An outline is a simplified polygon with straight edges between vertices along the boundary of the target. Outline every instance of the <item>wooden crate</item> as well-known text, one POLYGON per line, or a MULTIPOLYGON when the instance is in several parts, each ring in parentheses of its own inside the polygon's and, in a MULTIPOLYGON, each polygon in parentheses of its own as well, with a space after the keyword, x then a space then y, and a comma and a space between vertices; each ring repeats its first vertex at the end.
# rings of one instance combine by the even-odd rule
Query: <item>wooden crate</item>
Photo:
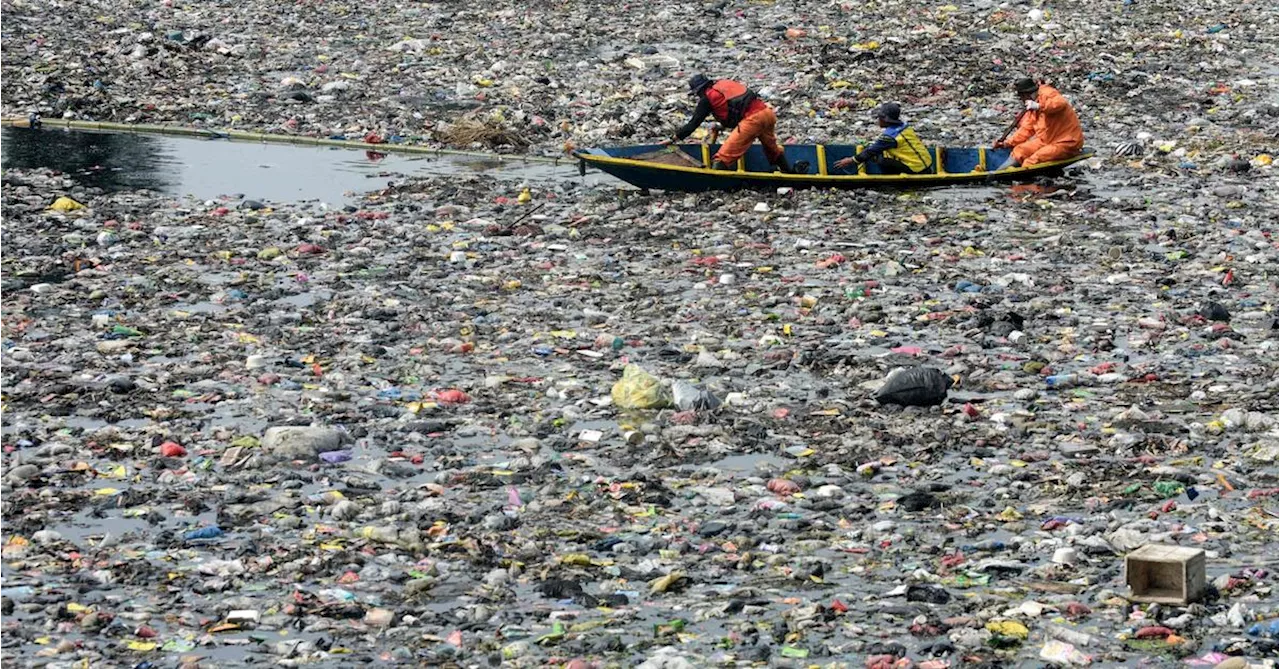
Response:
POLYGON ((1135 602, 1141 602, 1183 605, 1199 600, 1205 590, 1205 555, 1203 550, 1176 546, 1158 545, 1146 545, 1127 555, 1125 559, 1125 580, 1131 591, 1129 599, 1135 602))

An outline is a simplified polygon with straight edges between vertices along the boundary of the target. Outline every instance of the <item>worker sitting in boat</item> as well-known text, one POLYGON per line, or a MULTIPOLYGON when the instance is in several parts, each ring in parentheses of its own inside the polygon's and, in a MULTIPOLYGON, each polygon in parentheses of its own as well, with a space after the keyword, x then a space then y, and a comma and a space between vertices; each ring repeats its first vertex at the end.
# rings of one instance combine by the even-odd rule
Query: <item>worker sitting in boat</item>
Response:
POLYGON ((722 79, 713 81, 702 74, 696 74, 689 81, 690 93, 699 99, 690 121, 677 131, 673 139, 662 141, 662 145, 670 145, 689 137, 710 114, 723 126, 733 130, 713 158, 712 169, 731 170, 756 139, 760 141, 771 164, 784 173, 792 173, 775 133, 776 115, 772 108, 753 91, 737 81, 722 79))
POLYGON ((1017 130, 1007 140, 995 143, 994 148, 1009 148, 1013 149, 1008 159, 998 167, 996 171, 1014 167, 1030 167, 1042 163, 1066 159, 1080 153, 1084 144, 1084 137, 1076 112, 1062 94, 1051 86, 1037 83, 1031 79, 1024 77, 1014 83, 1015 92, 1023 102, 1025 110, 1020 115, 1017 130))
POLYGON ((920 174, 930 172, 933 164, 933 157, 910 126, 900 119, 901 109, 897 103, 889 102, 876 107, 872 114, 883 131, 880 137, 856 155, 836 161, 833 166, 843 169, 855 164, 859 166, 869 163, 878 165, 882 174, 920 174))

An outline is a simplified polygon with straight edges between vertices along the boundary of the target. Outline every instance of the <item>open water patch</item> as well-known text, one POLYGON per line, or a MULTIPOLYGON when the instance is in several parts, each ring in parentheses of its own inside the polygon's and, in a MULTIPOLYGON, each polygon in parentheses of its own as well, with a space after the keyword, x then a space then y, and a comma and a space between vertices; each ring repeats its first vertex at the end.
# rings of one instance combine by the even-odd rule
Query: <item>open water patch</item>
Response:
POLYGON ((527 161, 519 157, 438 156, 386 153, 339 148, 288 145, 156 135, 54 129, 36 130, 6 127, 0 136, 0 164, 6 169, 56 169, 84 185, 111 191, 142 189, 178 196, 189 195, 209 199, 242 194, 247 200, 352 202, 363 192, 384 187, 389 182, 405 176, 433 176, 484 173, 498 178, 532 183, 574 180, 587 184, 614 180, 600 173, 579 176, 576 161, 566 157, 559 164, 527 161))

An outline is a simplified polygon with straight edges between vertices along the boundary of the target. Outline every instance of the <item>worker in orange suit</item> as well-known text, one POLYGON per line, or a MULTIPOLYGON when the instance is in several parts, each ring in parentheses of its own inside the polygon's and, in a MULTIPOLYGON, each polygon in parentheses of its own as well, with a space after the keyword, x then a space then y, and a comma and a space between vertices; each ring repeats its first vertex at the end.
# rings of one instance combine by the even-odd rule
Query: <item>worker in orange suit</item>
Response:
POLYGON ((713 158, 712 169, 731 170, 756 139, 760 141, 770 163, 784 173, 792 173, 775 133, 776 115, 772 108, 758 97, 756 93, 737 81, 722 79, 713 81, 702 74, 696 74, 689 81, 690 93, 699 99, 690 121, 677 131, 673 139, 662 141, 662 145, 670 145, 689 137, 710 114, 719 124, 733 131, 713 158))
POLYGON ((1014 134, 1004 141, 995 143, 994 148, 1012 148, 1010 156, 997 170, 1020 166, 1029 167, 1042 163, 1065 159, 1080 153, 1084 144, 1083 134, 1076 112, 1059 91, 1046 84, 1039 84, 1026 77, 1017 80, 1014 85, 1015 91, 1024 104, 1025 110, 1014 134))

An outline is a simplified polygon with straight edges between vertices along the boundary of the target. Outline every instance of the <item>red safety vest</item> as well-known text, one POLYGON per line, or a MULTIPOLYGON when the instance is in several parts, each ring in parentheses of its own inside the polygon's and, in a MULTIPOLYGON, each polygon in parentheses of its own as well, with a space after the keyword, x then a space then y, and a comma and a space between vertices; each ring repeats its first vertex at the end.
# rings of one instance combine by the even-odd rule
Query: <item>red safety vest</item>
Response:
POLYGON ((740 83, 732 80, 723 79, 717 81, 706 90, 706 97, 711 106, 712 114, 718 121, 727 128, 734 128, 750 112, 757 111, 765 106, 756 93, 740 83))

